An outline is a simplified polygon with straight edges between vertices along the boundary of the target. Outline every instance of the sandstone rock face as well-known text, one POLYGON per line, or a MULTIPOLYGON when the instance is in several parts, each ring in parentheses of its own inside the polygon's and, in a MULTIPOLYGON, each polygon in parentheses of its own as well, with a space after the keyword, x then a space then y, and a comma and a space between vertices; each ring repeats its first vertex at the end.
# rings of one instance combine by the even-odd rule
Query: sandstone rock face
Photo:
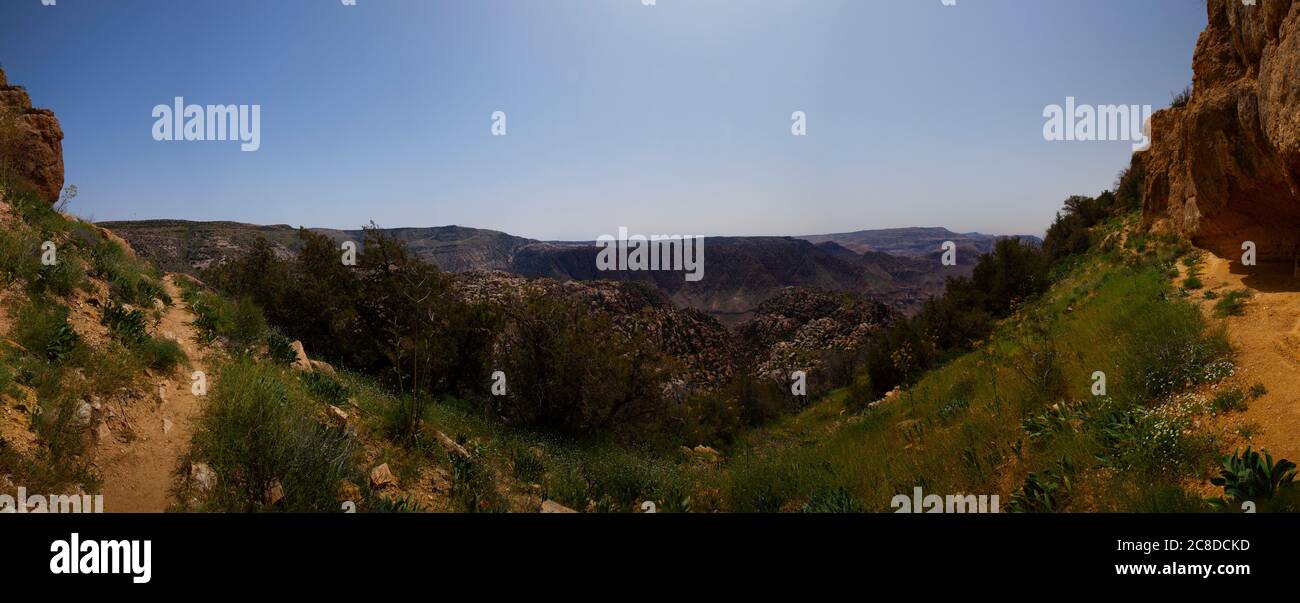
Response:
POLYGON ((48 202, 54 203, 58 201, 64 182, 64 167, 62 149, 63 132, 53 113, 49 110, 33 108, 28 93, 22 88, 8 85, 4 72, 0 69, 0 171, 8 171, 14 176, 27 182, 48 202))
POLYGON ((1198 42, 1193 61, 1194 84, 1191 102, 1156 114, 1152 120, 1152 146, 1142 157, 1146 170, 1144 222, 1158 231, 1172 231, 1186 235, 1197 244, 1232 257, 1240 255, 1244 241, 1254 241, 1260 261, 1291 261, 1300 251, 1300 2, 1293 0, 1267 0, 1250 7, 1237 0, 1208 0, 1209 23, 1198 42))

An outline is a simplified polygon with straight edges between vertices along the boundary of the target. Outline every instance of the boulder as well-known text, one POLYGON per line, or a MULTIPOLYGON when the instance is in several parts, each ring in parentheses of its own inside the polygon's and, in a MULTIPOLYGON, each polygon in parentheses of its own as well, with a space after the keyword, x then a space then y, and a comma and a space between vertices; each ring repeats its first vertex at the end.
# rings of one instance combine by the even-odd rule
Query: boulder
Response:
POLYGON ((349 416, 346 412, 336 406, 330 405, 329 408, 329 412, 331 419, 335 421, 340 427, 346 427, 348 422, 349 416))
POLYGON ((1178 233, 1225 257, 1241 257, 1243 242, 1255 242, 1258 261, 1292 261, 1300 252, 1300 95, 1295 84, 1300 68, 1300 10, 1295 10, 1296 0, 1269 0, 1250 6, 1238 0, 1208 0, 1208 26, 1200 36, 1193 58, 1194 83, 1191 98, 1185 105, 1157 112, 1151 120, 1151 147, 1136 159, 1145 170, 1143 223, 1152 230, 1178 233))
POLYGON ((265 501, 268 506, 274 506, 284 498, 285 494, 284 488, 279 480, 274 480, 268 487, 265 496, 265 501))
POLYGON ((318 360, 309 360, 309 364, 314 372, 319 372, 331 377, 336 377, 337 373, 333 366, 326 362, 318 360))
POLYGON ((201 491, 209 491, 216 483, 216 476, 214 472, 207 463, 198 462, 190 464, 190 474, 191 482, 201 491))
POLYGON ((540 513, 576 513, 578 512, 552 500, 544 500, 541 506, 540 513))
POLYGON ((62 142, 64 135, 58 120, 50 110, 33 108, 28 93, 22 88, 8 85, 4 72, 0 69, 0 158, 10 170, 28 183, 41 198, 52 204, 58 202, 64 183, 64 166, 62 150, 62 142))
POLYGON ((436 440, 451 454, 464 458, 468 458, 471 456, 468 450, 438 430, 435 434, 436 440))
POLYGON ((313 372, 312 362, 307 355, 301 341, 296 340, 291 343, 291 347, 295 354, 295 359, 293 363, 293 367, 304 372, 313 372))
POLYGON ((383 489, 396 484, 396 479, 386 462, 374 468, 370 473, 370 480, 372 488, 377 489, 383 489))

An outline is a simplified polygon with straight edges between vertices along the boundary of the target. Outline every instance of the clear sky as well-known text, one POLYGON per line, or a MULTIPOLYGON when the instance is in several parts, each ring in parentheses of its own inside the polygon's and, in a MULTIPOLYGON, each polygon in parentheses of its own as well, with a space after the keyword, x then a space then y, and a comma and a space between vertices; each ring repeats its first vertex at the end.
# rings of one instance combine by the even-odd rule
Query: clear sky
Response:
POLYGON ((63 124, 67 180, 81 190, 72 211, 97 220, 171 218, 354 228, 373 220, 383 226, 473 225, 541 239, 591 239, 625 225, 633 232, 720 235, 808 234, 903 226, 944 226, 960 231, 1041 234, 1065 197, 1109 188, 1131 153, 1130 142, 1047 142, 1042 138, 1044 107, 1074 95, 1080 103, 1169 105, 1171 94, 1189 84, 1194 43, 1206 20, 1202 0, 960 0, 953 7, 936 0, 659 0, 651 7, 638 0, 359 0, 351 7, 338 0, 60 0, 2 0, 0 4, 0 59, 12 82, 28 87, 37 106, 53 108, 63 124), (261 104, 261 149, 243 153, 236 142, 156 142, 151 109, 178 96, 197 104, 261 104), (807 113, 808 136, 791 136, 792 112, 807 113), (490 135, 494 111, 507 113, 507 136, 490 135))

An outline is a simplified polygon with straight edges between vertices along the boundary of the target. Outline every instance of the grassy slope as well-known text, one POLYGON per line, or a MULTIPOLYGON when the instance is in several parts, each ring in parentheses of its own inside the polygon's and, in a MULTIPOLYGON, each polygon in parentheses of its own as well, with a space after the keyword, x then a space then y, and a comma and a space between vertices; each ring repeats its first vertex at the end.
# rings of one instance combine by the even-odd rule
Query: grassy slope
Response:
MULTIPOLYGON (((337 379, 304 376, 264 358, 265 324, 212 295, 194 309, 215 319, 217 340, 234 338, 264 350, 223 366, 213 380, 213 402, 195 442, 194 460, 225 463, 217 470, 245 476, 254 470, 283 482, 290 491, 279 509, 329 510, 338 506, 337 480, 357 481, 363 509, 494 510, 534 511, 545 497, 582 510, 633 511, 652 499, 660 511, 888 511, 890 498, 918 486, 936 494, 1000 494, 1005 508, 1018 504, 1030 510, 1202 510, 1202 487, 1232 436, 1199 427, 1200 418, 1215 412, 1207 387, 1231 374, 1231 361, 1221 338, 1169 283, 1169 273, 1185 246, 1133 235, 1126 245, 1102 245, 1064 270, 1048 295, 1023 307, 984 344, 931 373, 894 400, 859 413, 845 406, 846 391, 838 391, 799 414, 748 434, 720 460, 679 450, 636 450, 602 442, 571 442, 508 429, 455 399, 421 405, 375 388, 369 379, 342 371, 337 379), (223 449, 268 420, 258 402, 283 400, 283 411, 270 418, 282 432, 270 448, 219 459, 223 449), (400 480, 397 491, 370 492, 364 474, 380 462, 388 462, 400 480), (354 436, 329 430, 328 405, 346 407, 353 415, 354 436), (440 431, 468 447, 472 458, 460 461, 437 442, 440 431), (1091 374, 1106 372, 1109 397, 1091 396, 1091 374), (411 434, 393 427, 408 422, 412 412, 420 415, 424 426, 411 434), (324 446, 330 455, 304 455, 324 446), (394 496, 409 500, 409 506, 391 503, 394 496)), ((225 490, 196 508, 266 509, 253 488, 244 492, 225 490)), ((1102 228, 1101 236, 1132 231, 1118 221, 1102 228)), ((90 254, 79 262, 88 273, 101 272, 90 254)), ((118 278, 157 278, 134 268, 118 278)), ((123 367, 114 373, 125 383, 134 369, 123 367)), ((85 368, 108 362, 99 353, 85 368)))
MULTIPOLYGON (((1049 494, 1026 499, 1026 509, 1088 511, 1205 510, 1198 489, 1211 475, 1229 436, 1197 428, 1198 419, 1215 411, 1201 392, 1233 371, 1222 336, 1174 293, 1166 274, 1186 247, 1170 242, 1132 238, 1128 247, 1092 252, 1066 271, 1047 295, 1019 310, 986 344, 931 373, 895 401, 857 415, 846 409, 842 390, 801 413, 749 434, 721 463, 711 464, 695 455, 625 450, 610 445, 546 444, 544 494, 576 508, 634 510, 638 500, 655 499, 661 510, 690 509, 695 511, 888 510, 891 497, 919 485, 931 493, 999 494, 1007 506, 1032 475, 1030 490, 1049 494), (1054 354, 1059 380, 1026 379, 1026 375, 1054 354), (1091 396, 1092 373, 1106 372, 1109 397, 1091 396), (1025 429, 1023 419, 1034 420, 1043 427, 1025 429), (1062 471, 1063 458, 1074 471, 1062 471)), ((429 419, 450 431, 495 444, 487 452, 537 443, 525 435, 505 436, 474 419, 435 407, 429 419)), ((1108 232, 1119 232, 1121 223, 1107 225, 1108 232)), ((504 451, 493 461, 509 464, 504 451)))
POLYGON ((105 418, 89 404, 131 403, 147 396, 146 369, 168 373, 185 363, 184 354, 175 343, 151 335, 145 330, 160 316, 154 300, 164 305, 171 303, 163 291, 157 270, 137 259, 99 229, 53 210, 46 202, 28 193, 9 191, 0 183, 0 328, 0 419, 5 434, 0 437, 0 474, 9 478, 1 487, 25 486, 32 492, 97 491, 99 479, 90 465, 95 423, 105 418), (41 262, 45 242, 54 243, 56 263, 47 266, 41 262), (103 319, 109 303, 120 309, 126 304, 136 305, 145 311, 122 311, 103 319))

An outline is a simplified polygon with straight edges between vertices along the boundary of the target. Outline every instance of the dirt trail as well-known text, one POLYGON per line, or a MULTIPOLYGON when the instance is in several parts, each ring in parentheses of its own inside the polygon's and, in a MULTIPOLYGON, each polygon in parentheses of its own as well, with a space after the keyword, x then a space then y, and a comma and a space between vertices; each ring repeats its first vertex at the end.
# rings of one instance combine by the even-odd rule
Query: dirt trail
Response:
POLYGON ((118 409, 119 419, 104 424, 112 427, 111 438, 102 426, 97 456, 103 480, 104 509, 108 512, 149 513, 165 511, 173 502, 170 491, 173 481, 173 473, 181 456, 187 452, 202 400, 191 393, 190 374, 194 371, 208 372, 208 364, 195 338, 194 315, 184 304, 171 274, 164 279, 164 286, 174 302, 164 313, 155 331, 158 336, 176 339, 189 358, 190 369, 181 368, 171 375, 153 377, 153 396, 118 409))
MULTIPOLYGON (((1256 449, 1265 448, 1275 457, 1300 461, 1300 279, 1294 278, 1291 265, 1261 265, 1248 268, 1206 252, 1201 278, 1207 290, 1214 290, 1218 298, 1231 291, 1249 287, 1252 294, 1242 316, 1227 317, 1229 339, 1237 350, 1238 371, 1235 379, 1243 389, 1261 382, 1267 389, 1267 394, 1250 403, 1246 412, 1229 414, 1225 420, 1232 426, 1253 425, 1259 429, 1249 440, 1256 449)), ((1204 300, 1199 293, 1195 296, 1207 314, 1212 313, 1216 300, 1204 300)))

